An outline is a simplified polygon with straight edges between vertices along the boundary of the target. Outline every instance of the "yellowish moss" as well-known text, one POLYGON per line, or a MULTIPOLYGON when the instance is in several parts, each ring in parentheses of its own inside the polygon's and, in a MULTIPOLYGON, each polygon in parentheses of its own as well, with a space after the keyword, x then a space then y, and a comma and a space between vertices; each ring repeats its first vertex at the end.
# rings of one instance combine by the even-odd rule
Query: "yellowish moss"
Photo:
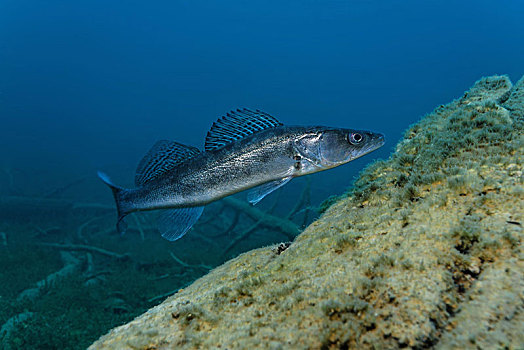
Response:
POLYGON ((409 129, 389 160, 374 162, 364 171, 346 196, 333 201, 322 217, 311 225, 279 256, 272 247, 254 250, 231 260, 128 324, 113 330, 92 345, 92 349, 152 348, 167 349, 225 348, 230 349, 261 348, 331 349, 346 348, 370 349, 375 348, 520 348, 524 343, 523 310, 524 270, 522 245, 524 217, 523 180, 524 149, 523 145, 524 79, 513 88, 507 76, 482 78, 461 98, 437 109, 409 129))

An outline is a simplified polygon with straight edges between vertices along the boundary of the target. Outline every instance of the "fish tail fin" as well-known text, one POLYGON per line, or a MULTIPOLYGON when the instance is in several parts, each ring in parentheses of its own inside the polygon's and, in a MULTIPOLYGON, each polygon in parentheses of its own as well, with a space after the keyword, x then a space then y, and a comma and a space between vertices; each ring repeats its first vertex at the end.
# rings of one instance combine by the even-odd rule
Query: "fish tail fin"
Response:
POLYGON ((128 226, 126 222, 123 220, 125 216, 133 211, 127 208, 126 207, 125 202, 122 195, 130 190, 118 186, 113 183, 110 179, 108 175, 98 170, 97 174, 100 179, 107 185, 109 186, 112 191, 115 200, 117 211, 117 230, 122 236, 126 231, 128 226))

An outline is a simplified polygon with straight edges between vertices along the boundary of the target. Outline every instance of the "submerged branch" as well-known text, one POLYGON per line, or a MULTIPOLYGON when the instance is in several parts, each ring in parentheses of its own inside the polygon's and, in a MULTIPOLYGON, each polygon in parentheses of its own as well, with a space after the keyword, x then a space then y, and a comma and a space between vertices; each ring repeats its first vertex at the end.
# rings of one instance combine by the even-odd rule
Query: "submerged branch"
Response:
POLYGON ((85 181, 89 178, 88 176, 84 176, 66 184, 42 196, 45 198, 52 198, 56 197, 60 195, 67 190, 85 181))
POLYGON ((224 256, 234 247, 241 241, 247 238, 253 231, 259 227, 262 221, 262 219, 258 221, 245 231, 239 236, 234 239, 226 248, 223 253, 224 256))
POLYGON ((300 231, 299 227, 292 221, 269 214, 256 208, 249 203, 230 197, 228 197, 223 199, 224 204, 242 212, 255 221, 261 226, 269 228, 286 236, 291 241, 300 231))
POLYGON ((234 211, 234 215, 233 219, 230 224, 226 229, 221 232, 217 234, 211 235, 209 235, 209 237, 214 238, 225 236, 235 228, 238 223, 240 215, 240 212, 238 211, 234 211))
POLYGON ((189 268, 196 268, 208 270, 211 270, 212 268, 211 266, 200 264, 196 265, 188 264, 183 261, 173 254, 175 253, 169 252, 170 256, 178 263, 183 266, 189 268))
MULTIPOLYGON (((0 344, 6 344, 10 338, 12 334, 16 330, 19 325, 27 321, 33 317, 35 313, 31 312, 25 311, 14 316, 10 318, 4 323, 0 329, 0 344)), ((5 349, 12 349, 6 345, 5 349)))
POLYGON ((47 243, 39 243, 38 245, 57 249, 61 250, 74 251, 80 251, 91 252, 95 253, 120 260, 125 260, 130 259, 130 255, 126 253, 125 254, 121 254, 113 252, 100 248, 92 246, 86 245, 65 244, 47 243))
POLYGON ((291 210, 285 218, 289 220, 299 212, 301 208, 302 208, 308 205, 310 201, 310 196, 311 192, 310 189, 310 185, 311 181, 307 177, 306 184, 302 191, 299 199, 296 203, 292 210, 291 210))
POLYGON ((35 287, 26 289, 19 294, 17 298, 18 301, 24 300, 28 300, 33 301, 39 297, 42 292, 51 286, 53 286, 59 281, 77 272, 81 267, 83 260, 80 259, 74 256, 71 253, 61 252, 62 258, 64 262, 64 267, 57 271, 49 275, 45 278, 37 282, 35 287))

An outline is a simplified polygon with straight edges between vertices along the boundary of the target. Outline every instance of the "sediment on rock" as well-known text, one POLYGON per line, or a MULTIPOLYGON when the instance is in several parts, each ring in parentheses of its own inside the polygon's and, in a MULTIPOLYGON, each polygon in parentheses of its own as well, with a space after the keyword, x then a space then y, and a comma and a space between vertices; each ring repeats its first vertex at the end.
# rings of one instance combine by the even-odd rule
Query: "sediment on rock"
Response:
POLYGON ((523 345, 524 272, 522 247, 524 202, 523 160, 524 80, 520 80, 514 88, 506 76, 482 78, 461 98, 437 109, 408 129, 390 159, 373 163, 360 176, 349 193, 331 206, 320 219, 312 224, 283 252, 269 246, 246 253, 217 268, 128 324, 114 329, 92 345, 90 349, 166 349, 219 347, 228 349, 260 347, 267 348, 380 348, 467 347, 516 349, 523 345))

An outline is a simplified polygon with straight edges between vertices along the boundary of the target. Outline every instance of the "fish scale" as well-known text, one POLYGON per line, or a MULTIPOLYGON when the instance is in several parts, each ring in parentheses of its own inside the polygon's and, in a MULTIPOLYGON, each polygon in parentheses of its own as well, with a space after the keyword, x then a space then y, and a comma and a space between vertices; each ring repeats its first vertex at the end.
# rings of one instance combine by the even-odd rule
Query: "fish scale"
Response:
POLYGON ((330 169, 349 162, 382 146, 385 142, 382 134, 368 131, 318 126, 286 126, 272 116, 259 110, 251 110, 245 108, 230 112, 216 121, 206 136, 204 151, 172 141, 163 140, 156 143, 139 164, 135 179, 137 188, 127 189, 114 185, 106 174, 99 172, 99 176, 111 189, 115 198, 118 216, 117 229, 122 235, 127 227, 123 219, 128 214, 139 211, 163 210, 159 222, 159 229, 163 237, 172 241, 179 239, 194 225, 201 215, 205 205, 241 191, 249 190, 248 199, 250 203, 256 204, 270 193, 289 182, 292 178, 330 169))

